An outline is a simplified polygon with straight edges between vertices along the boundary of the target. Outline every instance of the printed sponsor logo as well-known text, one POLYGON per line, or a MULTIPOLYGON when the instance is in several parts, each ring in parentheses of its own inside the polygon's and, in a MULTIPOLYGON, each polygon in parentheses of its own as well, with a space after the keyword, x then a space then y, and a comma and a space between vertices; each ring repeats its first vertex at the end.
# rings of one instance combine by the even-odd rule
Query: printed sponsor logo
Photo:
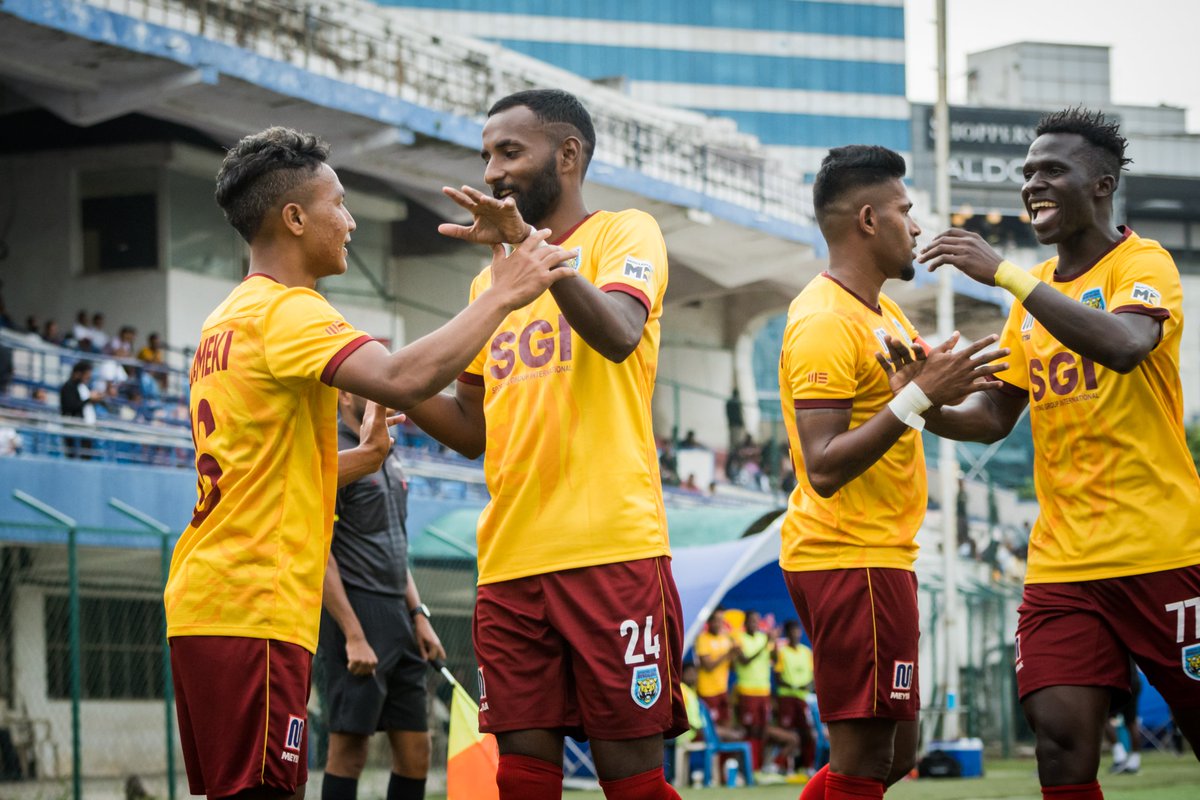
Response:
POLYGON ((911 699, 911 692, 907 692, 891 691, 889 699, 894 700, 899 700, 906 701, 911 699))
POLYGON ((662 688, 658 664, 653 664, 649 666, 634 668, 631 684, 631 695, 635 703, 644 709, 648 709, 654 705, 662 693, 662 688))
POLYGON ((1103 291, 1099 288, 1092 288, 1084 292, 1080 299, 1084 305, 1101 310, 1105 310, 1106 306, 1103 291))
POLYGON ((1034 326, 1034 319, 1031 313, 1026 312, 1025 316, 1023 319, 1020 329, 1023 332, 1028 332, 1032 330, 1034 326))
POLYGON ((493 338, 489 351, 491 364, 488 368, 492 377, 497 381, 503 381, 511 376, 519 361, 524 366, 534 370, 546 367, 557 357, 560 364, 571 362, 573 355, 573 344, 572 331, 564 316, 559 315, 556 328, 549 320, 535 319, 520 330, 501 330, 493 338))
POLYGON ((1015 667, 1014 672, 1019 672, 1023 667, 1023 662, 1021 652, 1021 638, 1019 634, 1014 637, 1014 657, 1015 667))
MULTIPOLYGON (((1072 395, 1080 385, 1090 392, 1094 392, 1098 387, 1097 373, 1094 362, 1084 357, 1077 359, 1076 354, 1066 351, 1054 354, 1045 364, 1040 358, 1030 358, 1028 366, 1033 402, 1042 401, 1048 391, 1060 397, 1072 395)), ((1091 399, 1086 395, 1082 395, 1080 399, 1091 399)))
POLYGON ((885 354, 888 353, 885 338, 888 334, 884 328, 880 327, 873 330, 873 332, 880 344, 885 354))
POLYGON ((644 282, 648 282, 650 279, 654 270, 651 262, 641 261, 630 256, 626 258, 623 271, 625 277, 644 282))
POLYGON ((488 711, 490 707, 487 700, 486 685, 482 669, 480 666, 477 670, 477 678, 480 701, 479 700, 480 712, 488 711))
POLYGON ((290 751, 299 752, 302 743, 305 723, 305 719, 294 715, 289 715, 284 745, 284 749, 290 751))
POLYGON ((1144 283, 1136 282, 1132 292, 1132 298, 1153 306, 1159 305, 1161 297, 1160 293, 1152 287, 1144 283))
POLYGON ((1188 677, 1194 680, 1200 681, 1200 644, 1195 644, 1182 649, 1182 662, 1183 670, 1188 677))
POLYGON ((890 320, 898 333, 899 334, 897 338, 906 343, 909 348, 913 348, 913 341, 909 336, 906 330, 899 320, 894 317, 890 317, 890 320))
POLYGON ((893 684, 892 689, 902 691, 911 690, 914 671, 914 662, 900 661, 894 661, 893 684))

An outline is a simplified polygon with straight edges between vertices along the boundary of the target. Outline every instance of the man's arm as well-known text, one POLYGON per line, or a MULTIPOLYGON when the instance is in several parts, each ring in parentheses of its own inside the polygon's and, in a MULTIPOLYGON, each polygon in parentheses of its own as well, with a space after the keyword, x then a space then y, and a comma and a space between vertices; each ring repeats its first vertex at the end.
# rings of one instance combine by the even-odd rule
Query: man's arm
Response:
MULTIPOLYGON (((446 658, 446 652, 431 624, 431 620, 424 614, 411 614, 412 618, 415 638, 421 657, 426 661, 446 658)), ((420 595, 412 573, 409 569, 407 573, 406 604, 410 612, 421 605, 420 595)))
MULTIPOLYGON (((1115 314, 1087 306, 1041 282, 1021 301, 1023 306, 1059 342, 1072 351, 1118 373, 1125 374, 1135 369, 1157 345, 1162 331, 1161 321, 1142 314, 1115 314)), ((917 258, 932 271, 943 265, 954 266, 977 282, 992 286, 997 285, 997 270, 1003 260, 979 234, 951 228, 937 237, 917 258)))
POLYGON ((484 452, 486 443, 486 426, 483 408, 484 387, 461 380, 456 380, 453 394, 437 394, 408 411, 407 417, 428 434, 443 444, 471 459, 476 458, 484 452))
POLYGON ((924 415, 927 429, 939 436, 960 441, 972 441, 990 444, 1006 437, 1012 430, 1028 403, 1028 394, 1019 394, 999 388, 993 388, 969 397, 958 405, 931 409, 924 415))
POLYGON ((640 342, 648 313, 646 307, 635 297, 620 291, 604 292, 587 280, 559 281, 551 288, 551 292, 568 322, 587 344, 610 361, 621 363, 635 350, 640 342))
POLYGON ((550 232, 540 231, 531 235, 507 256, 500 246, 493 247, 492 286, 444 326, 393 353, 376 342, 369 342, 355 350, 337 368, 331 382, 335 387, 383 404, 390 408, 407 410, 433 395, 451 382, 481 350, 508 313, 529 303, 554 283, 573 275, 572 271, 553 268, 568 255, 560 248, 551 246, 539 247, 550 232))
POLYGON ((366 676, 374 673, 378 660, 373 649, 366 639, 359 620, 348 600, 334 556, 330 552, 324 579, 322 604, 333 618, 346 639, 346 655, 349 673, 358 676, 366 676))

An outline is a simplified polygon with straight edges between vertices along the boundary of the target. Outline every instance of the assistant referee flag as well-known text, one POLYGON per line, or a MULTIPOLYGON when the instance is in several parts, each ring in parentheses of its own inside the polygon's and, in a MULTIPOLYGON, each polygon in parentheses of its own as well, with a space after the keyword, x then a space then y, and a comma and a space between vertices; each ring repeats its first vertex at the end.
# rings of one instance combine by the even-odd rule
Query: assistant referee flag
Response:
POLYGON ((478 727, 479 709, 467 691, 456 682, 453 686, 448 742, 447 775, 447 800, 499 800, 499 791, 496 779, 499 757, 497 741, 493 735, 480 733, 478 727))

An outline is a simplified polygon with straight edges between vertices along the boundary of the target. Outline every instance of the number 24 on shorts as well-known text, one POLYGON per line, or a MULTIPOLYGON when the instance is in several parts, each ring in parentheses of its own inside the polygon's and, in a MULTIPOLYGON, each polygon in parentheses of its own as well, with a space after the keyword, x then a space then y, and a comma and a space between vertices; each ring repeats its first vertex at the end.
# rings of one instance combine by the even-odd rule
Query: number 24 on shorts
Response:
POLYGON ((625 664, 639 664, 644 662, 647 656, 652 656, 656 661, 661 651, 659 635, 652 633, 653 623, 652 615, 645 618, 644 628, 641 628, 635 620, 627 619, 620 624, 620 637, 629 637, 624 658, 625 664), (642 646, 643 653, 636 653, 639 637, 639 633, 644 630, 642 646))

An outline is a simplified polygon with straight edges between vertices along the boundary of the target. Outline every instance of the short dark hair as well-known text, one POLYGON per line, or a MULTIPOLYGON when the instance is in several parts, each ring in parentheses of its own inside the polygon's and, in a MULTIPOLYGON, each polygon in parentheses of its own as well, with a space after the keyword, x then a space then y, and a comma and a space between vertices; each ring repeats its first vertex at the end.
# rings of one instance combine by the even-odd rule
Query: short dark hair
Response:
POLYGON ((70 374, 71 378, 76 378, 80 377, 85 373, 93 369, 93 363, 89 360, 84 359, 77 362, 73 365, 70 374))
POLYGON ((268 211, 289 193, 312 178, 329 153, 329 145, 316 136, 291 129, 276 126, 245 137, 228 151, 216 178, 215 200, 224 212, 227 220, 248 243, 257 234, 268 211))
POLYGON ((792 619, 785 622, 784 627, 784 632, 789 632, 793 630, 800 630, 801 628, 799 621, 792 619))
POLYGON ((1111 175, 1118 184, 1121 170, 1133 160, 1124 156, 1129 141, 1120 134, 1118 122, 1108 120, 1102 111, 1092 111, 1080 106, 1044 115, 1039 121, 1035 129, 1036 135, 1063 133, 1080 135, 1091 145, 1088 162, 1094 173, 1111 175))
POLYGON ((813 186, 814 208, 819 221, 825 212, 848 191, 862 187, 880 184, 905 177, 906 167, 903 157, 894 151, 878 145, 848 145, 831 149, 822 162, 813 186))
POLYGON ((587 168, 594 153, 596 138, 594 127, 590 114, 577 97, 566 91, 554 89, 534 89, 513 93, 497 101, 489 110, 487 116, 490 117, 514 107, 523 106, 529 108, 542 123, 571 125, 583 139, 584 151, 582 174, 586 174, 587 168))

